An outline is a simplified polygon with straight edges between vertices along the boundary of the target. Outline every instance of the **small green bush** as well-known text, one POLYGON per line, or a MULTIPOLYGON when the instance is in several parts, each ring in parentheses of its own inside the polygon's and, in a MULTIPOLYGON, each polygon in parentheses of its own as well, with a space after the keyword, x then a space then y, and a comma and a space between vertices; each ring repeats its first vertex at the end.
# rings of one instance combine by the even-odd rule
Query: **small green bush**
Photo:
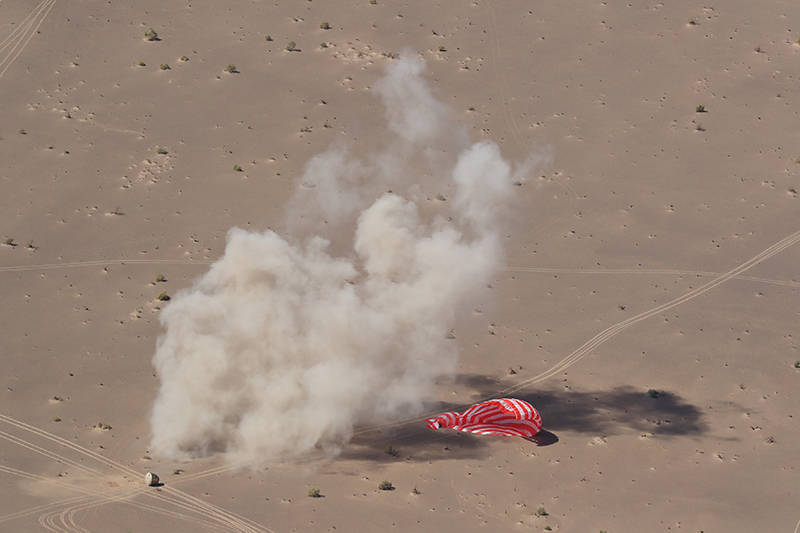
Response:
POLYGON ((707 112, 705 106, 701 104, 700 104, 696 106, 696 112, 699 113, 703 113, 707 112))
POLYGON ((314 498, 319 498, 322 496, 321 492, 319 488, 310 488, 308 491, 308 496, 314 498))
POLYGON ((544 530, 549 531, 553 530, 552 529, 551 526, 548 525, 544 527, 544 530))
POLYGON ((328 44, 327 42, 323 42, 320 44, 320 48, 324 48, 322 49, 328 48, 328 44))
POLYGON ((377 5, 377 0, 369 0, 370 5, 377 5))
POLYGON ((381 490, 385 491, 389 491, 394 490, 395 487, 393 485, 390 481, 386 480, 379 482, 378 488, 381 490))
POLYGON ((165 148, 161 147, 160 146, 157 150, 157 153, 160 155, 164 155, 168 154, 168 152, 165 148))
POLYGON ((267 34, 266 36, 265 34, 265 41, 270 42, 274 41, 272 40, 274 39, 270 36, 272 35, 267 34))
POLYGON ((440 45, 438 48, 438 51, 441 52, 447 52, 447 50, 445 46, 444 45, 440 45))
POLYGON ((322 22, 319 27, 323 30, 329 30, 331 29, 331 25, 327 22, 322 22))
POLYGON ((164 291, 163 290, 157 297, 158 300, 163 302, 168 301, 172 298, 166 293, 168 292, 164 291))
POLYGON ((160 70, 170 70, 171 68, 168 64, 164 63, 160 65, 160 70))
POLYGON ((233 74, 234 74, 239 72, 235 64, 228 64, 224 70, 228 73, 233 74))
POLYGON ((548 516, 549 513, 546 510, 543 506, 541 506, 536 510, 535 514, 540 517, 544 516, 548 516))
POLYGON ((8 237, 4 242, 5 245, 13 247, 17 246, 17 245, 14 238, 12 237, 8 237))
POLYGON ((185 55, 182 55, 179 59, 180 61, 185 62, 189 61, 189 57, 185 55))
POLYGON ((152 28, 148 28, 144 34, 145 39, 150 42, 154 41, 158 41, 159 39, 157 32, 152 28))
POLYGON ((659 397, 660 396, 660 392, 654 389, 649 389, 647 393, 649 397, 654 398, 654 399, 659 397))
POLYGON ((233 170, 237 172, 242 172, 243 170, 243 169, 240 165, 236 164, 233 165, 233 170))
POLYGON ((800 369, 800 360, 796 361, 795 360, 794 367, 794 368, 799 369, 800 369))
POLYGON ((146 66, 146 63, 142 61, 138 61, 137 64, 137 66, 142 67, 146 66))
POLYGON ((297 50, 296 46, 297 46, 295 42, 293 41, 289 41, 285 47, 286 51, 293 51, 297 50))
POLYGON ((162 282, 162 283, 167 281, 167 278, 162 274, 158 274, 155 280, 157 283, 162 282))

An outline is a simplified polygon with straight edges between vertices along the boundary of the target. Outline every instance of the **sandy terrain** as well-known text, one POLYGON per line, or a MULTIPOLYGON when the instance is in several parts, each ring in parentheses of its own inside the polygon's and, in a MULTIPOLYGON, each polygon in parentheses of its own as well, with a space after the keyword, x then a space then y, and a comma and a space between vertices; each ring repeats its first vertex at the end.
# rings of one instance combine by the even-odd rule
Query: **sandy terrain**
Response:
POLYGON ((0 0, 0 315, 0 531, 572 531, 796 532, 800 524, 800 367, 800 232, 800 5, 796 1, 658 2, 420 2, 370 1, 218 2, 0 0), (523 440, 429 431, 419 421, 360 431, 337 459, 236 469, 217 455, 182 463, 161 458, 150 451, 150 411, 160 383, 151 363, 160 327, 158 294, 187 288, 222 252, 229 227, 282 230, 283 212, 307 161, 339 138, 368 153, 384 116, 372 86, 404 47, 426 58, 428 82, 475 139, 493 140, 509 160, 522 161, 531 151, 550 150, 552 162, 517 188, 517 210, 504 240, 508 265, 492 283, 493 298, 453 331, 461 353, 454 383, 443 382, 428 400, 430 414, 506 392, 534 403, 557 442, 542 447, 523 440), (165 485, 146 488, 142 478, 151 469, 165 485), (381 480, 391 480, 396 490, 377 490, 381 480), (309 488, 319 488, 323 498, 308 498, 309 488), (143 39, 150 26, 160 40, 143 39))

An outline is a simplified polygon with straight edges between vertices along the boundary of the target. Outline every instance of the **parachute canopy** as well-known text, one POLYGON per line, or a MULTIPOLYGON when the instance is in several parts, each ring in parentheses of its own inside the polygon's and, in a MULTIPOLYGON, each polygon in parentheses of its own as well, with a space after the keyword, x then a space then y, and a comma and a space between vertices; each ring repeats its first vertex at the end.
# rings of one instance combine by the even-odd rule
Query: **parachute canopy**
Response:
POLYGON ((530 404, 522 400, 510 398, 503 398, 490 400, 473 405, 462 413, 456 412, 447 412, 425 421, 430 429, 448 428, 468 432, 487 435, 496 435, 530 437, 537 434, 540 430, 542 425, 542 420, 537 410, 530 404))

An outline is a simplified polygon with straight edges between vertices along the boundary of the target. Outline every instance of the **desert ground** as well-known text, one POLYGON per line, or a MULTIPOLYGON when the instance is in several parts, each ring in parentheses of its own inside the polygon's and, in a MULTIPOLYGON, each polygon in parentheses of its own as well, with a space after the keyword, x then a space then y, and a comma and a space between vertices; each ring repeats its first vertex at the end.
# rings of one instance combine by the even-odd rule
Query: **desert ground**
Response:
POLYGON ((800 527, 800 305, 800 2, 784 0, 716 2, 590 2, 326 0, 208 2, 0 0, 0 530, 9 532, 346 531, 797 532, 800 527), (429 391, 423 417, 506 393, 535 404, 554 439, 547 443, 427 429, 419 420, 388 419, 383 427, 357 426, 352 441, 335 457, 235 465, 217 452, 186 461, 161 457, 151 451, 151 411, 161 383, 152 362, 162 327, 158 317, 172 302, 157 299, 186 289, 221 256, 230 227, 282 233, 285 210, 309 159, 339 140, 364 153, 374 149, 386 120, 373 86, 401 53, 425 59, 424 80, 474 141, 493 141, 509 161, 523 161, 533 152, 549 154, 546 162, 517 184, 510 225, 503 232, 505 259, 479 304, 449 332, 459 351, 457 372, 429 391), (148 470, 162 477, 159 488, 143 484, 148 470), (395 490, 378 490, 385 479, 395 490))

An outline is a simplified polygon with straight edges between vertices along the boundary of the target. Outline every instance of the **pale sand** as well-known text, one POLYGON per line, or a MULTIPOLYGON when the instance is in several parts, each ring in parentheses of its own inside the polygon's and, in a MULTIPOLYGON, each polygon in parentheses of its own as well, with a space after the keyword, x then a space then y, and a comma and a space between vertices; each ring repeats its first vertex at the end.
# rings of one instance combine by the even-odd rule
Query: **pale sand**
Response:
POLYGON ((0 380, 0 530, 7 531, 388 531, 581 531, 796 532, 800 526, 800 468, 796 459, 800 416, 798 330, 799 244, 769 248, 800 229, 799 45, 800 3, 787 1, 722 3, 530 2, 285 2, 281 3, 87 2, 2 0, 0 12, 0 235, 18 246, 0 246, 0 380), (475 138, 493 139, 509 159, 522 160, 531 147, 551 146, 554 164, 519 189, 521 213, 506 241, 509 267, 495 282, 496 301, 477 318, 485 327, 455 329, 462 352, 458 382, 437 391, 447 407, 509 391, 536 404, 558 442, 540 448, 526 441, 429 432, 416 423, 359 434, 338 461, 233 472, 217 456, 180 465, 147 458, 150 402, 159 384, 150 363, 159 329, 155 295, 184 288, 221 253, 228 227, 277 228, 295 180, 307 159, 341 137, 368 151, 383 110, 370 88, 392 54, 407 46, 428 59, 428 79, 441 99, 454 108, 475 138), (166 484, 158 489, 144 487, 143 474, 152 469, 166 484), (151 25, 163 40, 145 43, 143 33, 151 25), (382 479, 392 480, 396 491, 376 490, 382 479), (325 498, 307 498, 309 487, 319 487, 325 498), (397 459, 383 452, 389 444, 400 450, 397 459), (291 39, 302 51, 283 51, 291 39))

